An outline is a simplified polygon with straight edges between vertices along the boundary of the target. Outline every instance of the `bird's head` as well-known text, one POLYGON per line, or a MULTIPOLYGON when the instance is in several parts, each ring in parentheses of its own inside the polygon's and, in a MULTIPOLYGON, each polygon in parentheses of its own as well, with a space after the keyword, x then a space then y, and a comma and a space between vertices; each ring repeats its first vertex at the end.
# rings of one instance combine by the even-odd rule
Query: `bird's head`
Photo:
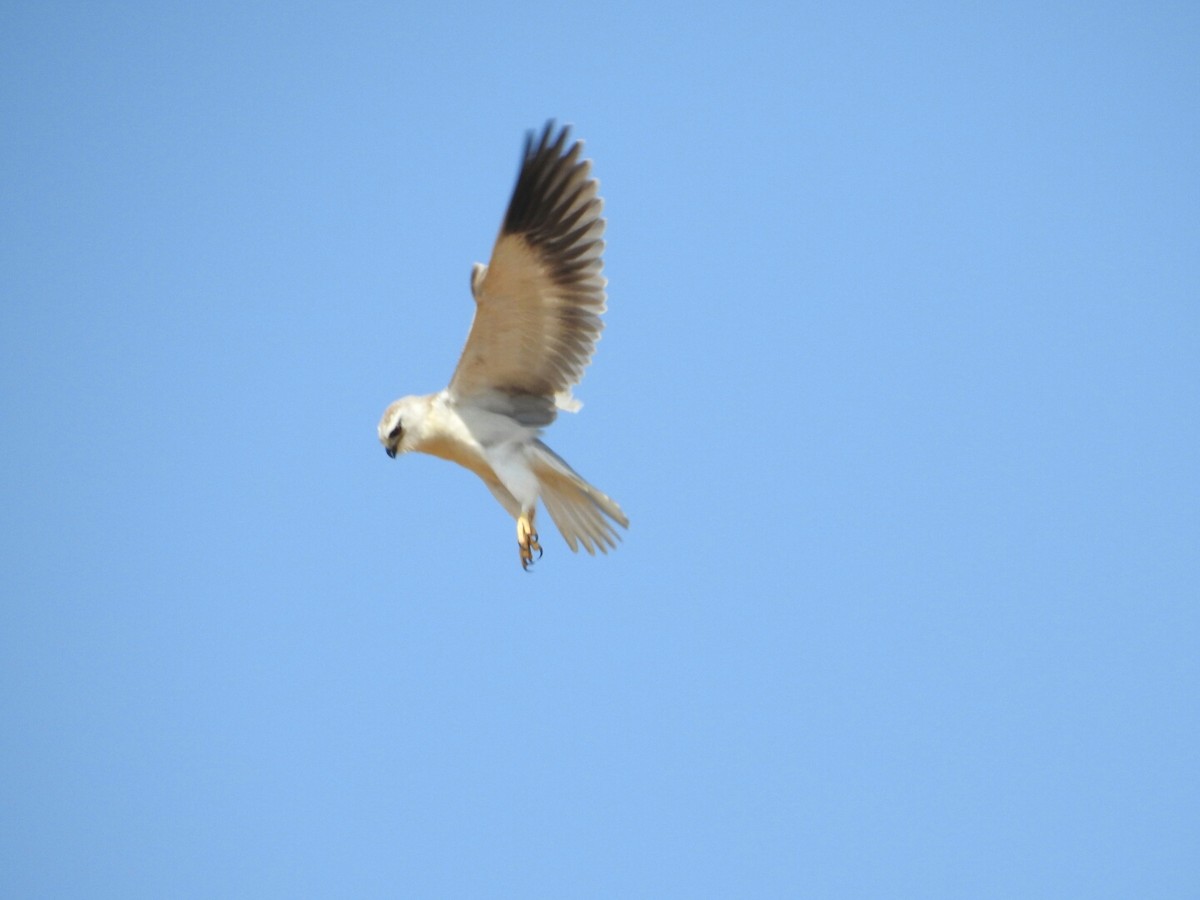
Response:
POLYGON ((418 398, 404 397, 392 403, 385 411, 378 425, 378 437, 389 457, 394 457, 411 449, 410 442, 406 440, 418 414, 414 402, 418 398))

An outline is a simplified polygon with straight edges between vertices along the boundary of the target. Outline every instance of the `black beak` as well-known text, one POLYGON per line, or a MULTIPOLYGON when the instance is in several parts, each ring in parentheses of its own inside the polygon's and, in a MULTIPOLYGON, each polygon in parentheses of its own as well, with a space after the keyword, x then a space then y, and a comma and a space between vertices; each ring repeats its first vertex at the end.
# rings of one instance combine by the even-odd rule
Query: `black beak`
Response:
POLYGON ((394 459, 396 456, 396 450, 390 446, 385 448, 385 451, 388 457, 394 459))

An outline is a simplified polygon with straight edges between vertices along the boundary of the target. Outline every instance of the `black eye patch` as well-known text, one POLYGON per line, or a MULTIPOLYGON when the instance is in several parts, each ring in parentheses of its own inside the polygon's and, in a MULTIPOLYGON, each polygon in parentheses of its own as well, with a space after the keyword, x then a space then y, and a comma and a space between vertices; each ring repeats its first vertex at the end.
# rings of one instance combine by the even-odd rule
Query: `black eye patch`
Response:
POLYGON ((398 423, 391 431, 388 436, 388 440, 394 440, 402 433, 403 429, 402 424, 398 423))

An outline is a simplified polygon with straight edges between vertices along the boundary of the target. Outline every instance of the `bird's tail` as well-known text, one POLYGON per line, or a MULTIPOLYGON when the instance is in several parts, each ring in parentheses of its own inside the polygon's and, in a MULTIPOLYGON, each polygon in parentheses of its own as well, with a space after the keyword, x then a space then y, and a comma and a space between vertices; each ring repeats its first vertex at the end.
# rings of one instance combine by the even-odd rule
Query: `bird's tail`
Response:
POLYGON ((613 523, 627 529, 629 521, 616 502, 589 484, 560 457, 541 441, 535 441, 532 446, 532 463, 540 484, 540 495, 546 509, 573 552, 578 552, 580 543, 589 554, 594 555, 597 549, 604 553, 616 547, 621 538, 613 523))

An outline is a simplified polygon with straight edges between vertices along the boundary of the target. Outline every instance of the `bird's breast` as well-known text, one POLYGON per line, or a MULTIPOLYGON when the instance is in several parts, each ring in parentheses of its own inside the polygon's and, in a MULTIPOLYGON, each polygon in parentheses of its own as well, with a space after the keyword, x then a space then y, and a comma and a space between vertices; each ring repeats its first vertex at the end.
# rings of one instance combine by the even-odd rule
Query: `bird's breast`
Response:
POLYGON ((449 432, 443 432, 425 436, 417 449, 421 452, 454 462, 473 472, 486 481, 495 480, 495 475, 480 446, 469 434, 460 435, 449 432))

